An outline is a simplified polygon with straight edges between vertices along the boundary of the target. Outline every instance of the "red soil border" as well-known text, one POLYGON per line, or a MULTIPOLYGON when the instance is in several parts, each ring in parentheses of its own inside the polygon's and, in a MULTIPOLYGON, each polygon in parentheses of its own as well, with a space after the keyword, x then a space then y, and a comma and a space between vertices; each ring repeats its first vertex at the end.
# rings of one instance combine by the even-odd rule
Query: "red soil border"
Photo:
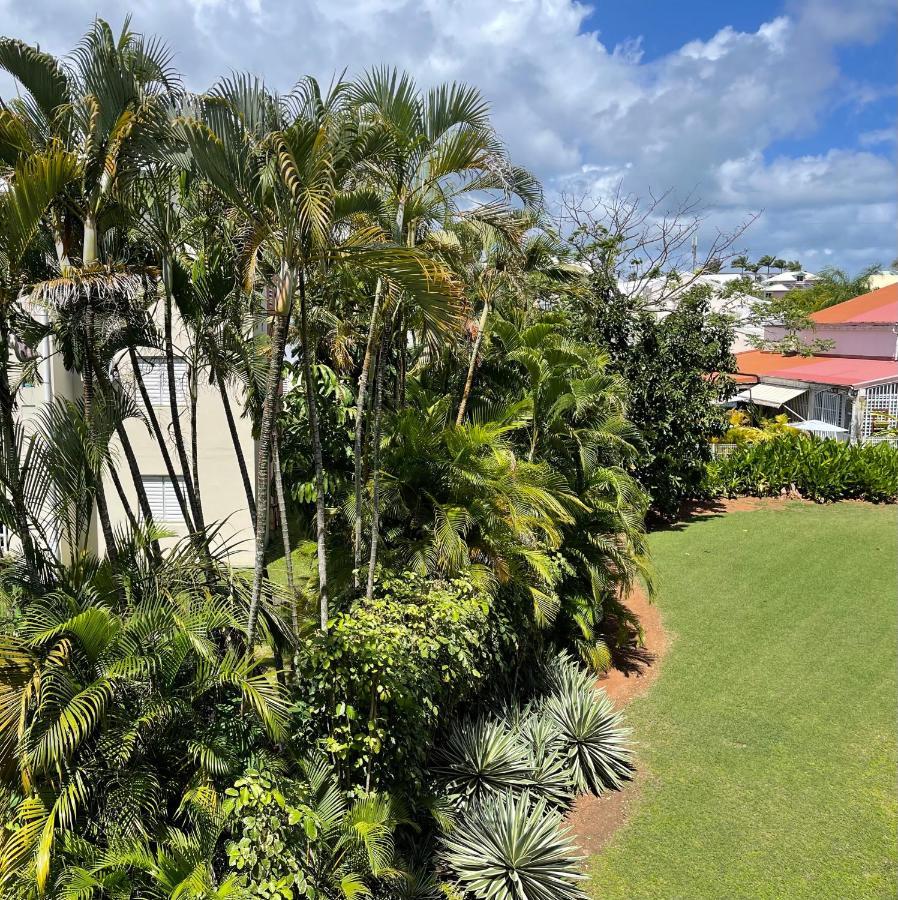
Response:
MULTIPOLYGON (((633 699, 645 693, 657 677, 661 660, 669 645, 669 638, 662 625, 660 613, 657 607, 649 601, 644 591, 640 589, 631 592, 626 605, 639 619, 643 629, 646 663, 637 671, 626 672, 619 669, 613 669, 599 680, 599 685, 619 709, 625 706, 633 699)), ((638 798, 640 786, 645 776, 644 769, 638 768, 635 780, 623 790, 609 792, 601 796, 585 795, 578 797, 567 818, 576 845, 585 853, 594 854, 602 850, 615 832, 626 822, 633 804, 638 798)))

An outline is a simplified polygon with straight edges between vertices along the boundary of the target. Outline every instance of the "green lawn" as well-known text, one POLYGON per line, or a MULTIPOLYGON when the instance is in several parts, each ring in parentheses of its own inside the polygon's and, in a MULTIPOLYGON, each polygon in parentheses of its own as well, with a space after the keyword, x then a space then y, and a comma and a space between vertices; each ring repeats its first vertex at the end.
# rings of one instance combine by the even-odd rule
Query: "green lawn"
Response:
POLYGON ((659 606, 673 641, 655 686, 627 709, 647 776, 632 816, 606 850, 589 861, 595 898, 860 898, 897 896, 896 686, 898 615, 898 515, 895 508, 846 503, 828 506, 794 504, 704 520, 652 536, 652 545, 660 581, 659 606))

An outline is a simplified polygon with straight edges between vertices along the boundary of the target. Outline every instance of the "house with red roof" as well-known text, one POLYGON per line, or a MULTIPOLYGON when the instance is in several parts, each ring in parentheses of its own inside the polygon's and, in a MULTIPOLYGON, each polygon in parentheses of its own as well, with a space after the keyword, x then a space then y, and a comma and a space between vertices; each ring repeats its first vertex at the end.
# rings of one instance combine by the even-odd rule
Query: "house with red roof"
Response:
MULTIPOLYGON (((737 353, 737 381, 745 385, 735 399, 788 413, 793 420, 804 421, 814 420, 845 430, 856 440, 872 438, 885 427, 894 428, 898 418, 898 283, 887 286, 810 315, 814 328, 799 335, 803 342, 827 341, 831 348, 809 357, 756 350, 737 353)), ((786 335, 784 327, 764 328, 764 340, 778 342, 786 335)))

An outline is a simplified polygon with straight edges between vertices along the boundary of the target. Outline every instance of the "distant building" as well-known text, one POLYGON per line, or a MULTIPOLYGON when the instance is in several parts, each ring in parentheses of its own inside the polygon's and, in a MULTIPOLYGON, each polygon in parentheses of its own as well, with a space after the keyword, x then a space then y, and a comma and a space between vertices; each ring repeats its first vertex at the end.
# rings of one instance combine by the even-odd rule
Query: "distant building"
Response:
MULTIPOLYGON (((795 421, 816 420, 848 430, 853 440, 876 439, 877 433, 898 425, 898 286, 897 282, 813 314, 814 329, 799 335, 807 344, 819 339, 833 342, 833 349, 807 357, 755 350, 737 354, 738 380, 746 386, 734 399, 785 412, 795 421)), ((764 340, 779 341, 786 335, 782 326, 764 327, 764 340)))
POLYGON ((710 307, 713 312, 730 316, 734 324, 734 340, 731 348, 734 354, 754 346, 753 339, 761 338, 763 329, 750 323, 751 307, 757 300, 757 296, 739 291, 727 291, 728 287, 752 275, 745 273, 730 272, 693 274, 687 272, 679 276, 680 287, 676 283, 677 276, 660 277, 641 281, 621 281, 620 288, 624 294, 641 296, 651 310, 662 317, 674 309, 682 293, 695 286, 706 285, 711 288, 710 307))
POLYGON ((868 280, 869 291, 876 290, 894 284, 898 283, 898 273, 888 269, 873 273, 868 280))
POLYGON ((803 271, 786 271, 760 281, 760 286, 766 299, 776 299, 791 291, 805 289, 812 286, 819 278, 814 273, 803 271))

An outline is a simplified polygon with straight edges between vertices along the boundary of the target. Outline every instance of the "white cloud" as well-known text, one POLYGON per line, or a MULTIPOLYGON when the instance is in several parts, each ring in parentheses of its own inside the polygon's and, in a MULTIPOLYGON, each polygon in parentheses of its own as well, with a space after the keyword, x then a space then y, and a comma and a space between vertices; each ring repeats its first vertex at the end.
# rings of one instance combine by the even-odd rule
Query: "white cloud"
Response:
MULTIPOLYGON (((725 27, 707 40, 694 40, 660 59, 643 63, 639 40, 609 49, 596 33, 582 31, 589 8, 575 0, 454 0, 188 0, 143 0, 133 5, 135 28, 164 35, 177 52, 176 61, 192 87, 202 88, 233 68, 261 72, 274 87, 286 88, 308 71, 325 78, 347 66, 353 73, 373 64, 394 64, 411 70, 422 84, 458 78, 478 85, 492 103, 496 123, 518 161, 534 169, 551 189, 578 184, 608 191, 620 180, 637 192, 670 188, 704 197, 712 207, 712 221, 733 224, 753 210, 766 209, 745 242, 758 252, 786 253, 786 248, 834 247, 836 259, 851 261, 868 253, 885 258, 893 234, 895 166, 889 145, 871 137, 847 135, 842 146, 815 157, 764 159, 769 147, 780 139, 812 135, 825 111, 837 102, 862 103, 882 88, 846 81, 838 70, 834 50, 839 43, 873 41, 894 19, 893 0, 793 0, 779 16, 746 33, 725 27)), ((61 53, 71 48, 96 12, 118 25, 121 6, 112 0, 75 0, 62 7, 47 0, 0 0, 2 30, 61 53)), ((601 28, 601 5, 594 16, 601 28)))

